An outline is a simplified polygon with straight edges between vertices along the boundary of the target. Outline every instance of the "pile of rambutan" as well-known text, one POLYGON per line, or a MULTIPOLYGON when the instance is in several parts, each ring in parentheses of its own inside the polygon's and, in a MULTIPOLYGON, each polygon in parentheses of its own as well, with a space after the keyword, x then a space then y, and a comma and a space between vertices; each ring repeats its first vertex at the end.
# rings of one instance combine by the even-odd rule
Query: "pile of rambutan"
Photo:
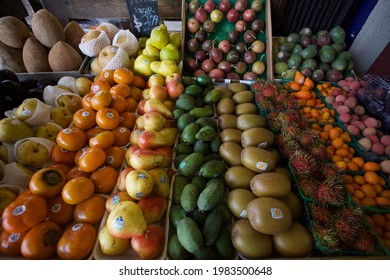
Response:
POLYGON ((285 88, 279 83, 262 79, 259 79, 251 85, 252 89, 255 93, 255 99, 259 108, 263 109, 268 112, 271 111, 282 111, 288 109, 298 109, 299 107, 298 103, 296 99, 290 97, 291 91, 285 88))
POLYGON ((323 204, 311 203, 307 203, 306 206, 313 233, 317 248, 323 253, 330 254, 344 254, 353 255, 357 254, 372 255, 384 255, 383 246, 364 217, 363 211, 359 208, 349 205, 334 207, 323 204))
POLYGON ((294 176, 300 194, 305 203, 310 222, 310 228, 315 238, 317 247, 323 253, 341 254, 348 252, 371 255, 379 255, 384 253, 381 245, 366 220, 360 208, 351 204, 349 195, 343 184, 343 172, 332 163, 323 142, 315 131, 310 128, 309 124, 304 116, 300 114, 297 100, 291 97, 289 90, 277 83, 263 80, 258 80, 252 85, 252 89, 255 93, 257 105, 266 113, 270 128, 276 135, 279 147, 283 155, 288 161, 290 169, 294 176))

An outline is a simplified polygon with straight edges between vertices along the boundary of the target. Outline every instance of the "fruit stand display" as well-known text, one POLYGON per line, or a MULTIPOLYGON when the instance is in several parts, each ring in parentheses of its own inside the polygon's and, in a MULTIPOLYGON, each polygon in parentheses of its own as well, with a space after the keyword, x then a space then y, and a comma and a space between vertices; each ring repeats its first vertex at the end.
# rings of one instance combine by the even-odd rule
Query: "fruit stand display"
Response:
MULTIPOLYGON (((315 41, 323 47, 333 42, 339 53, 347 54, 342 41, 343 33, 339 28, 313 36, 308 28, 277 41, 279 65, 272 65, 269 0, 182 1, 183 34, 169 32, 164 24, 155 27, 148 38, 137 38, 128 30, 120 30, 110 23, 101 23, 96 29, 78 34, 77 53, 86 57, 80 71, 53 68, 53 74, 37 69, 23 73, 1 68, 1 111, 5 116, 0 121, 0 209, 2 213, 0 259, 72 259, 123 260, 230 259, 337 258, 389 258, 390 226, 389 143, 386 122, 377 116, 366 94, 385 112, 386 91, 371 81, 348 75, 322 82, 321 72, 309 67, 299 68, 297 55, 308 53, 315 62, 312 50, 299 49, 297 42, 315 41), (277 75, 287 79, 273 80, 273 66, 277 75), (50 239, 48 246, 40 246, 45 239, 50 239)), ((26 44, 31 38, 22 30, 13 38, 26 44)), ((337 69, 343 62, 322 61, 337 69)), ((42 11, 39 20, 53 17, 42 11)), ((15 19, 1 18, 8 24, 15 19)), ((40 43, 39 32, 33 32, 40 43)))

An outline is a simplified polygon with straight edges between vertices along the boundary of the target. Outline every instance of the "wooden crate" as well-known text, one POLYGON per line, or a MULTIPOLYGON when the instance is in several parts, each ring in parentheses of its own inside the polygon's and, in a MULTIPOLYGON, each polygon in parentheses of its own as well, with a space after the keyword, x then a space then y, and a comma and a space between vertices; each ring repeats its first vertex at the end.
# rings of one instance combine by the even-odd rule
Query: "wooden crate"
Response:
MULTIPOLYGON (((273 80, 274 78, 273 74, 272 53, 272 32, 271 9, 271 0, 264 0, 262 4, 265 4, 265 40, 266 48, 264 52, 266 59, 266 68, 265 72, 262 76, 266 75, 266 80, 273 80)), ((181 44, 182 54, 182 60, 183 64, 188 54, 185 51, 187 41, 190 37, 186 30, 187 11, 186 10, 188 1, 182 0, 181 10, 182 32, 182 40, 181 44)), ((221 80, 217 80, 216 82, 228 83, 232 82, 251 83, 250 81, 238 80, 223 79, 221 80)), ((186 76, 188 75, 184 70, 184 65, 182 74, 186 76)), ((231 0, 232 4, 236 0, 231 0)), ((216 1, 217 6, 220 1, 216 1)), ((206 1, 202 1, 202 3, 206 1)))

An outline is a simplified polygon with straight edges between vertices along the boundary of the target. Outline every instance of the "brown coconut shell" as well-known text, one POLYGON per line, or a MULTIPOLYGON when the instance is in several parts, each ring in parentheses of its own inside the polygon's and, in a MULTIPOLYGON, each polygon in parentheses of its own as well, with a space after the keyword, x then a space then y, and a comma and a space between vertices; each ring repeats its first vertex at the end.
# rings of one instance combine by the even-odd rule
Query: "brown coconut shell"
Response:
POLYGON ((35 38, 30 38, 26 40, 23 49, 23 61, 28 73, 35 72, 50 72, 52 71, 48 61, 48 55, 49 51, 35 38))
POLYGON ((63 27, 59 20, 55 16, 45 9, 41 9, 34 14, 32 18, 31 24, 32 26, 32 30, 34 34, 41 44, 51 49, 58 41, 65 41, 65 35, 63 27))
POLYGON ((68 71, 77 71, 81 65, 83 60, 81 56, 72 46, 67 43, 63 41, 59 41, 50 49, 48 57, 49 64, 53 72, 68 71))

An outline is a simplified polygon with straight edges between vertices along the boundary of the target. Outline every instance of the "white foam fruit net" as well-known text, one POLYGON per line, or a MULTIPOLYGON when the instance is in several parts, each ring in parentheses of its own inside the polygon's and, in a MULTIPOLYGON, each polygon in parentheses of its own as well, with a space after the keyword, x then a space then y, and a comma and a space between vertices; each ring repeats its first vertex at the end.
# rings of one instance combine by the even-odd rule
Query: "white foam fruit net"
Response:
POLYGON ((79 47, 83 54, 87 56, 92 57, 98 56, 101 50, 105 47, 109 45, 110 45, 110 41, 109 37, 106 32, 102 31, 101 31, 98 37, 86 42, 81 41, 79 45, 79 47))
POLYGON ((112 41, 115 36, 118 32, 119 30, 116 26, 112 24, 107 22, 104 22, 99 25, 100 26, 105 26, 107 28, 108 32, 108 36, 111 41, 112 41))
POLYGON ((123 48, 119 47, 118 47, 115 55, 107 64, 102 70, 115 70, 119 68, 129 68, 130 64, 130 60, 129 56, 125 50, 123 48))
POLYGON ((128 54, 130 58, 131 57, 135 56, 138 52, 139 48, 139 44, 137 39, 135 35, 128 30, 123 30, 123 29, 118 31, 118 32, 113 39, 112 45, 123 48, 128 54))

